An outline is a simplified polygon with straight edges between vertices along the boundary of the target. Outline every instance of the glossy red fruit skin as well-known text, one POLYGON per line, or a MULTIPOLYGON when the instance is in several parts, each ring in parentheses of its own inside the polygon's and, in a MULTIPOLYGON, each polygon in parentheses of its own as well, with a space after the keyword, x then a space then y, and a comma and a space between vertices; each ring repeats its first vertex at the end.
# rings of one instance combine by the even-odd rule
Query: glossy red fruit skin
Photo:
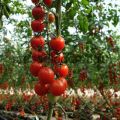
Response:
POLYGON ((49 7, 52 5, 53 0, 43 0, 44 4, 49 7))
POLYGON ((32 59, 33 61, 44 62, 44 61, 47 57, 47 53, 44 51, 42 51, 32 50, 32 59))
POLYGON ((36 4, 39 3, 39 0, 31 0, 32 2, 32 3, 36 4))
POLYGON ((50 93, 55 96, 59 96, 63 94, 65 91, 67 87, 66 88, 66 83, 61 80, 57 79, 59 80, 56 80, 51 84, 50 89, 50 93))
POLYGON ((45 41, 43 37, 41 36, 37 36, 39 37, 33 37, 31 40, 31 47, 36 50, 39 50, 39 48, 43 48, 45 43, 45 41))
POLYGON ((65 90, 68 86, 67 80, 63 77, 60 77, 58 80, 62 81, 64 83, 65 87, 65 90))
POLYGON ((69 73, 69 69, 67 65, 65 64, 61 64, 63 65, 55 65, 54 67, 55 73, 59 75, 61 77, 66 77, 69 73))
POLYGON ((37 77, 39 72, 42 67, 42 64, 37 62, 33 62, 30 66, 30 72, 33 76, 37 77))
POLYGON ((65 42, 63 38, 60 36, 59 37, 53 38, 52 38, 50 42, 50 46, 53 50, 57 51, 61 51, 65 46, 65 42))
POLYGON ((43 8, 40 6, 35 6, 32 10, 32 15, 35 19, 39 19, 43 20, 44 16, 45 16, 45 12, 43 8))
POLYGON ((43 23, 39 20, 33 20, 31 23, 31 27, 34 32, 42 32, 43 31, 45 26, 44 23, 43 23))
POLYGON ((53 13, 49 13, 48 15, 48 19, 49 23, 51 23, 55 22, 55 15, 53 13))
POLYGON ((43 84, 41 85, 40 83, 36 83, 34 87, 34 90, 37 95, 42 96, 46 95, 49 91, 49 84, 43 84))
POLYGON ((51 59, 54 65, 54 63, 62 63, 64 60, 64 54, 62 53, 57 54, 56 51, 51 51, 50 56, 51 54, 51 59))
POLYGON ((52 69, 48 67, 44 67, 39 71, 38 75, 39 81, 44 84, 50 84, 54 82, 54 73, 52 69))

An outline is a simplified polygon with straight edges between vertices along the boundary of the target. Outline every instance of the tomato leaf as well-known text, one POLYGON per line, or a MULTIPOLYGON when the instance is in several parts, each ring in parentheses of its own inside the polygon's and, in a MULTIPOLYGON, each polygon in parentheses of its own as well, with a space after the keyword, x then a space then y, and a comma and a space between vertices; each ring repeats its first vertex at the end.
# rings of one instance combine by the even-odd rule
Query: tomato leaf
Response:
POLYGON ((81 3, 86 6, 87 5, 89 5, 89 1, 87 0, 82 0, 81 3))
POLYGON ((113 18, 113 25, 116 26, 117 26, 117 25, 119 21, 119 15, 118 17, 116 13, 113 18))
POLYGON ((87 17, 80 14, 78 17, 79 23, 79 28, 82 32, 86 33, 84 32, 87 32, 89 24, 88 21, 87 17))

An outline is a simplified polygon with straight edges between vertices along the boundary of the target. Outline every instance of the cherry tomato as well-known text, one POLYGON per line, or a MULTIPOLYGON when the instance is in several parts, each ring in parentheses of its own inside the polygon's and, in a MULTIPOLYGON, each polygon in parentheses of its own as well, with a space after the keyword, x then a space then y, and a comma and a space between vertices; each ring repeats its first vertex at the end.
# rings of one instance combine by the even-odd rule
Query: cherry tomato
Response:
POLYGON ((58 79, 56 80, 51 84, 50 89, 50 93, 54 95, 54 96, 58 96, 62 95, 65 91, 67 87, 66 88, 66 84, 64 80, 58 79))
POLYGON ((36 4, 39 3, 39 0, 31 0, 32 2, 32 3, 36 4))
POLYGON ((48 15, 48 19, 49 23, 51 23, 55 22, 55 15, 53 13, 49 13, 48 15))
POLYGON ((55 64, 54 69, 56 73, 57 74, 61 77, 66 77, 68 75, 69 71, 69 69, 67 65, 65 64, 61 64, 63 65, 56 65, 55 64))
POLYGON ((32 14, 35 19, 43 19, 45 15, 45 13, 44 9, 40 6, 35 6, 32 10, 32 14))
POLYGON ((51 57, 53 64, 56 63, 62 63, 64 60, 64 54, 62 53, 58 53, 55 51, 51 51, 51 57))
POLYGON ((52 38, 50 42, 50 46, 53 50, 57 51, 61 51, 65 46, 65 42, 63 38, 60 36, 59 37, 53 38, 52 38))
POLYGON ((36 83, 34 87, 35 93, 40 96, 43 96, 48 93, 49 89, 49 84, 43 84, 41 85, 40 83, 36 83))
POLYGON ((47 84, 48 83, 53 83, 54 81, 54 73, 52 69, 48 67, 41 67, 43 68, 39 71, 38 76, 39 79, 41 83, 47 84))
POLYGON ((39 20, 33 20, 31 23, 31 27, 34 32, 42 32, 43 31, 45 26, 44 23, 39 20))
POLYGON ((42 64, 37 62, 33 62, 30 66, 30 71, 32 75, 36 77, 38 74, 38 73, 42 67, 42 64))
POLYGON ((48 6, 49 8, 51 6, 53 1, 51 0, 43 0, 44 4, 48 6))
POLYGON ((47 57, 47 53, 44 51, 40 51, 32 50, 32 60, 35 61, 44 62, 44 61, 47 57))
POLYGON ((31 45, 33 49, 39 50, 39 47, 40 49, 44 47, 45 41, 43 37, 41 36, 37 36, 39 37, 33 37, 31 40, 31 45))

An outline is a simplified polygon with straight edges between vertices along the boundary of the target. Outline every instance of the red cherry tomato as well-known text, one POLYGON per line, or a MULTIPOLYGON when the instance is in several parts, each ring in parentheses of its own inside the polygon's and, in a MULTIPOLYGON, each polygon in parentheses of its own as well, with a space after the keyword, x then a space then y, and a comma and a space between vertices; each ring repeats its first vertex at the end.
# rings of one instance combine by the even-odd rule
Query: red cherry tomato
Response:
POLYGON ((49 23, 51 23, 55 22, 55 15, 53 13, 49 13, 48 15, 48 19, 49 23))
POLYGON ((57 79, 59 80, 56 80, 51 84, 50 89, 50 93, 55 96, 59 96, 63 94, 65 91, 67 87, 66 88, 66 84, 64 80, 63 80, 57 79))
POLYGON ((55 73, 59 75, 61 77, 66 77, 68 75, 69 71, 69 69, 67 65, 65 64, 61 64, 63 65, 54 65, 54 69, 55 73))
POLYGON ((32 10, 32 14, 35 19, 43 19, 45 15, 45 13, 44 9, 40 6, 35 6, 32 10))
POLYGON ((43 96, 48 93, 49 89, 49 84, 43 84, 41 85, 40 83, 36 83, 34 87, 35 93, 40 96, 43 96))
POLYGON ((42 32, 43 31, 45 26, 44 23, 43 23, 39 20, 33 20, 31 23, 31 27, 34 32, 42 32))
POLYGON ((39 0, 31 0, 32 2, 32 3, 36 4, 39 3, 39 0))
POLYGON ((39 71, 38 76, 39 79, 41 83, 46 84, 50 83, 48 84, 50 84, 54 82, 54 73, 52 69, 48 67, 41 67, 43 68, 39 71))
POLYGON ((62 53, 57 54, 56 51, 51 51, 51 58, 53 63, 62 63, 64 60, 64 54, 62 53))
POLYGON ((45 58, 46 60, 47 54, 45 51, 40 51, 32 50, 32 60, 35 61, 44 62, 45 58))
POLYGON ((31 40, 31 44, 32 48, 38 50, 39 48, 43 48, 45 43, 45 41, 43 37, 41 36, 37 36, 39 37, 33 37, 31 40))
POLYGON ((59 37, 53 38, 52 38, 50 42, 50 46, 53 50, 57 51, 61 51, 65 46, 65 42, 63 38, 60 36, 59 37))
POLYGON ((33 62, 30 66, 30 71, 32 75, 36 77, 38 74, 38 73, 42 67, 42 64, 37 62, 33 62))
POLYGON ((51 0, 43 0, 44 4, 48 6, 49 8, 51 6, 53 1, 51 0))

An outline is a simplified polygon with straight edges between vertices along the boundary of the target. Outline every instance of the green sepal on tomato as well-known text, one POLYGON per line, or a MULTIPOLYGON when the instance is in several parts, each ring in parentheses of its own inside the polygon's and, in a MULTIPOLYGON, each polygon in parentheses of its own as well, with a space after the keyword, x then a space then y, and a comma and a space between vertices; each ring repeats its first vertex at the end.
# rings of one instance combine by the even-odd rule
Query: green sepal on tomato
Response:
POLYGON ((55 104, 59 98, 59 96, 55 96, 50 93, 47 94, 47 95, 50 103, 55 104))

